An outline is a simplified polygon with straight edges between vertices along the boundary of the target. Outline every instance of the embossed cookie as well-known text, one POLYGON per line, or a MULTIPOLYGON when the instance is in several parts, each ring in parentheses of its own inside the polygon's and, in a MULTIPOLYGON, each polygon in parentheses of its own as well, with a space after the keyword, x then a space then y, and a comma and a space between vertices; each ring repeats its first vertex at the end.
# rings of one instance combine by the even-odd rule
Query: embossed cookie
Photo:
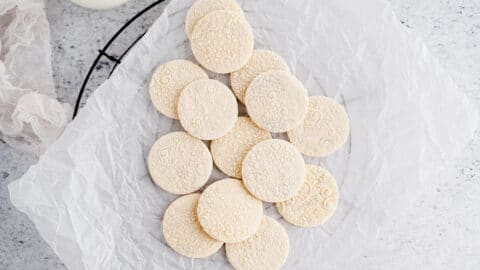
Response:
POLYGON ((300 153, 293 145, 286 141, 278 139, 274 139, 261 142, 256 145, 249 151, 244 159, 242 166, 242 171, 243 181, 246 187, 253 195, 262 200, 268 202, 279 202, 284 201, 294 196, 301 187, 304 181, 305 175, 305 163, 300 153))
POLYGON ((207 187, 200 197, 197 210, 199 221, 203 229, 212 237, 220 241, 228 243, 240 242, 252 236, 258 229, 261 223, 263 212, 262 202, 254 197, 246 190, 241 181, 235 179, 227 178, 218 181, 207 187))
POLYGON ((271 70, 283 70, 288 71, 288 67, 285 61, 277 54, 271 51, 267 50, 254 50, 253 53, 248 62, 243 68, 230 74, 231 87, 234 93, 241 102, 245 104, 244 98, 246 90, 250 83, 255 77, 264 72, 271 70))
POLYGON ((233 127, 237 118, 238 111, 237 104, 235 97, 227 86, 218 81, 209 79, 205 79, 192 82, 181 92, 178 102, 177 108, 181 124, 185 129, 189 133, 195 137, 205 140, 210 140, 222 137, 230 131, 233 127))
POLYGON ((198 221, 196 210, 200 194, 196 193, 180 197, 172 203, 170 204, 165 213, 163 220, 163 234, 168 245, 174 250, 181 255, 193 258, 199 258, 206 257, 214 253, 220 249, 223 243, 212 238, 203 231, 198 221))
POLYGON ((286 230, 275 220, 269 217, 264 216, 260 227, 257 233, 252 237, 245 241, 238 243, 232 243, 226 244, 226 254, 229 261, 236 270, 275 270, 280 269, 287 259, 289 251, 289 240, 286 230))
POLYGON ((243 12, 240 6, 233 0, 197 0, 192 5, 187 13, 185 23, 185 31, 189 39, 194 28, 198 21, 206 15, 211 12, 221 10, 236 11, 242 14, 243 12))
POLYGON ((284 132, 292 129, 301 124, 307 112, 308 106, 308 98, 307 91, 299 81, 291 74, 287 71, 267 71, 254 78, 247 89, 245 97, 245 103, 248 113, 254 122, 262 128, 272 132, 284 132))
POLYGON ((302 153, 309 156, 318 157, 326 156, 334 152, 344 145, 348 138, 349 134, 349 119, 344 107, 331 98, 320 96, 314 96, 309 98, 309 110, 302 124, 293 129, 288 132, 288 136, 290 140, 299 150, 302 153))
POLYGON ((155 142, 149 153, 147 162, 150 174, 154 182, 163 189, 168 192, 176 194, 186 194, 196 191, 206 183, 211 173, 213 165, 212 158, 207 146, 200 140, 195 138, 184 132, 172 132, 162 137, 155 142))
POLYGON ((202 66, 211 71, 222 74, 229 73, 240 69, 248 62, 253 50, 254 41, 252 29, 242 14, 238 12, 221 10, 212 12, 203 17, 197 24, 194 29, 190 39, 192 51, 196 59, 202 66))
POLYGON ((152 102, 156 109, 165 115, 171 118, 178 119, 177 108, 178 97, 183 88, 193 81, 201 79, 208 79, 208 76, 202 68, 195 64, 189 61, 180 59, 168 62, 159 66, 154 73, 151 79, 149 87, 149 92, 152 102))
POLYGON ((218 139, 212 140, 210 147, 212 156, 215 163, 222 172, 232 177, 241 178, 241 168, 243 159, 249 150, 256 144, 265 140, 271 139, 271 133, 260 128, 248 117, 239 117, 236 122, 232 130, 224 136, 218 139))
POLYGON ((336 209, 338 198, 338 191, 335 179, 326 169, 312 165, 306 165, 307 171, 305 182, 299 192, 293 197, 286 201, 282 202, 276 204, 278 211, 288 222, 298 226, 309 227, 320 225, 330 218, 336 209))

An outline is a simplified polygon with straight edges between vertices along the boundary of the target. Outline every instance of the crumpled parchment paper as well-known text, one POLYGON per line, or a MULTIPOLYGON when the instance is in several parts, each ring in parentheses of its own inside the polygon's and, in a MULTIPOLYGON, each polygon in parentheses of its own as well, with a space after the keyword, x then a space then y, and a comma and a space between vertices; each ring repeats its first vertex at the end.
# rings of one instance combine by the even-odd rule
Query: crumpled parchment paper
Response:
POLYGON ((33 152, 38 155, 44 152, 47 146, 55 141, 71 118, 72 108, 68 103, 61 103, 57 101, 53 80, 51 66, 51 52, 49 27, 44 10, 43 0, 1 0, 0 5, 0 138, 12 146, 21 149, 33 152))
MULTIPOLYGON (((435 180, 435 176, 468 142, 478 124, 478 113, 420 41, 400 24, 389 6, 381 0, 362 1, 348 0, 327 1, 313 0, 282 1, 276 0, 244 0, 241 4, 255 33, 256 47, 272 49, 284 57, 297 77, 303 82, 312 95, 324 95, 335 98, 345 105, 351 121, 351 135, 346 146, 333 155, 322 159, 308 158, 306 162, 320 164, 330 170, 338 181, 340 196, 337 212, 324 226, 308 229, 296 227, 283 221, 271 205, 266 204, 265 214, 278 218, 288 231, 291 247, 285 269, 355 269, 356 262, 366 257, 362 246, 375 241, 376 231, 407 207, 422 190, 422 185, 435 180)), ((149 100, 147 87, 151 75, 157 65, 176 58, 193 59, 184 31, 184 17, 192 1, 173 1, 145 36, 129 54, 111 78, 99 88, 59 139, 23 177, 9 185, 12 203, 32 219, 42 236, 70 269, 220 269, 228 266, 223 250, 206 259, 188 259, 177 254, 165 244, 161 228, 161 220, 166 208, 177 196, 164 192, 153 184, 147 171, 145 160, 151 145, 159 136, 181 128, 178 122, 168 119, 156 111, 149 100)), ((210 181, 221 179, 223 175, 215 170, 210 181)))

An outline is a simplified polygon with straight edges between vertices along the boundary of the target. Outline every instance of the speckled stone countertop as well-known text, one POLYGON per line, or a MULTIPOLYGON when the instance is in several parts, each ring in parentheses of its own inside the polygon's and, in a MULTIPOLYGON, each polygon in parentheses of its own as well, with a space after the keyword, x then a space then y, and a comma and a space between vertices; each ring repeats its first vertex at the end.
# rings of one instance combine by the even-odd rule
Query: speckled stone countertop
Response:
MULTIPOLYGON (((364 247, 370 252, 358 264, 358 269, 479 269, 480 262, 480 131, 474 139, 443 175, 401 216, 379 234, 374 247, 364 247)), ((396 10, 399 20, 408 28, 423 37, 428 47, 451 73, 460 88, 480 107, 480 1, 476 0, 389 0, 396 10)), ((132 0, 122 7, 106 11, 91 11, 78 7, 66 0, 46 0, 46 12, 51 25, 54 75, 58 95, 62 101, 74 103, 84 77, 97 54, 97 50, 103 46, 115 31, 131 17, 154 0, 132 0)), ((17 211, 10 203, 7 187, 8 183, 18 178, 36 161, 36 157, 28 153, 15 150, 0 141, 0 269, 65 269, 65 267, 39 235, 33 225, 24 214, 17 211)), ((132 28, 126 38, 112 49, 113 54, 123 51, 122 46, 136 38, 160 12, 161 7, 132 28)), ((112 62, 103 60, 97 68, 98 74, 87 91, 87 96, 94 88, 95 83, 103 80, 112 62)))

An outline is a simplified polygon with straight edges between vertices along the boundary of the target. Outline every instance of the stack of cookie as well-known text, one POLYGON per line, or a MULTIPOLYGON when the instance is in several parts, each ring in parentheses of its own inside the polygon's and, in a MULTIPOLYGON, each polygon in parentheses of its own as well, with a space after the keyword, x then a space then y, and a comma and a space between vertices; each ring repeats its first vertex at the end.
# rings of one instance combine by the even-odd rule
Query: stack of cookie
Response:
POLYGON ((197 0, 188 11, 185 27, 196 61, 206 69, 219 74, 230 74, 231 89, 221 82, 211 79, 201 67, 187 60, 174 60, 159 66, 152 76, 149 90, 153 105, 167 117, 178 119, 186 132, 173 132, 163 136, 152 146, 148 158, 148 168, 154 182, 165 191, 183 196, 174 201, 167 209, 163 221, 163 231, 166 242, 173 250, 187 257, 200 258, 213 254, 225 243, 228 260, 235 269, 279 269, 288 257, 289 241, 285 229, 275 220, 264 215, 262 201, 275 204, 280 215, 291 224, 304 227, 319 226, 331 217, 337 205, 338 193, 336 181, 326 169, 313 165, 306 165, 303 156, 322 157, 333 153, 347 141, 349 130, 349 119, 343 107, 332 99, 320 96, 308 97, 308 92, 303 85, 290 71, 285 61, 276 53, 266 50, 254 50, 253 32, 240 7, 234 0, 197 0), (205 185, 211 174, 214 164, 230 178, 215 181, 201 193, 193 193, 205 185), (245 105, 249 116, 238 116, 237 99, 245 105), (290 141, 273 139, 271 134, 286 133, 290 141), (211 141, 210 150, 202 140, 211 141))

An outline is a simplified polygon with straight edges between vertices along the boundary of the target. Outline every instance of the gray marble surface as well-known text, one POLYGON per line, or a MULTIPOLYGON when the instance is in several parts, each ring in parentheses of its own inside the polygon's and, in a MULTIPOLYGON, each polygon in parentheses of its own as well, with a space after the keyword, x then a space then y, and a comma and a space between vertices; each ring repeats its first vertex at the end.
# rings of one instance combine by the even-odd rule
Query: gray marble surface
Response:
MULTIPOLYGON (((480 191, 480 131, 460 156, 453 162, 448 170, 411 205, 406 213, 400 216, 378 235, 376 248, 358 264, 359 269, 478 269, 480 265, 480 191)), ((399 20, 410 30, 423 37, 428 47, 451 73, 460 88, 480 107, 480 2, 476 0, 422 0, 389 0, 396 10, 399 20)), ((51 25, 55 82, 60 99, 73 104, 84 77, 97 54, 97 50, 102 47, 114 32, 134 14, 154 0, 132 0, 122 7, 106 11, 91 11, 76 6, 65 0, 46 0, 46 12, 51 25)), ((9 201, 7 184, 22 175, 37 159, 30 154, 13 149, 0 141, 0 269, 66 269, 62 263, 40 237, 33 225, 25 215, 15 210, 9 201)), ((162 11, 160 7, 133 27, 110 52, 116 56, 162 11)), ((102 59, 92 83, 87 90, 87 95, 94 89, 96 84, 105 78, 112 63, 102 59)))

